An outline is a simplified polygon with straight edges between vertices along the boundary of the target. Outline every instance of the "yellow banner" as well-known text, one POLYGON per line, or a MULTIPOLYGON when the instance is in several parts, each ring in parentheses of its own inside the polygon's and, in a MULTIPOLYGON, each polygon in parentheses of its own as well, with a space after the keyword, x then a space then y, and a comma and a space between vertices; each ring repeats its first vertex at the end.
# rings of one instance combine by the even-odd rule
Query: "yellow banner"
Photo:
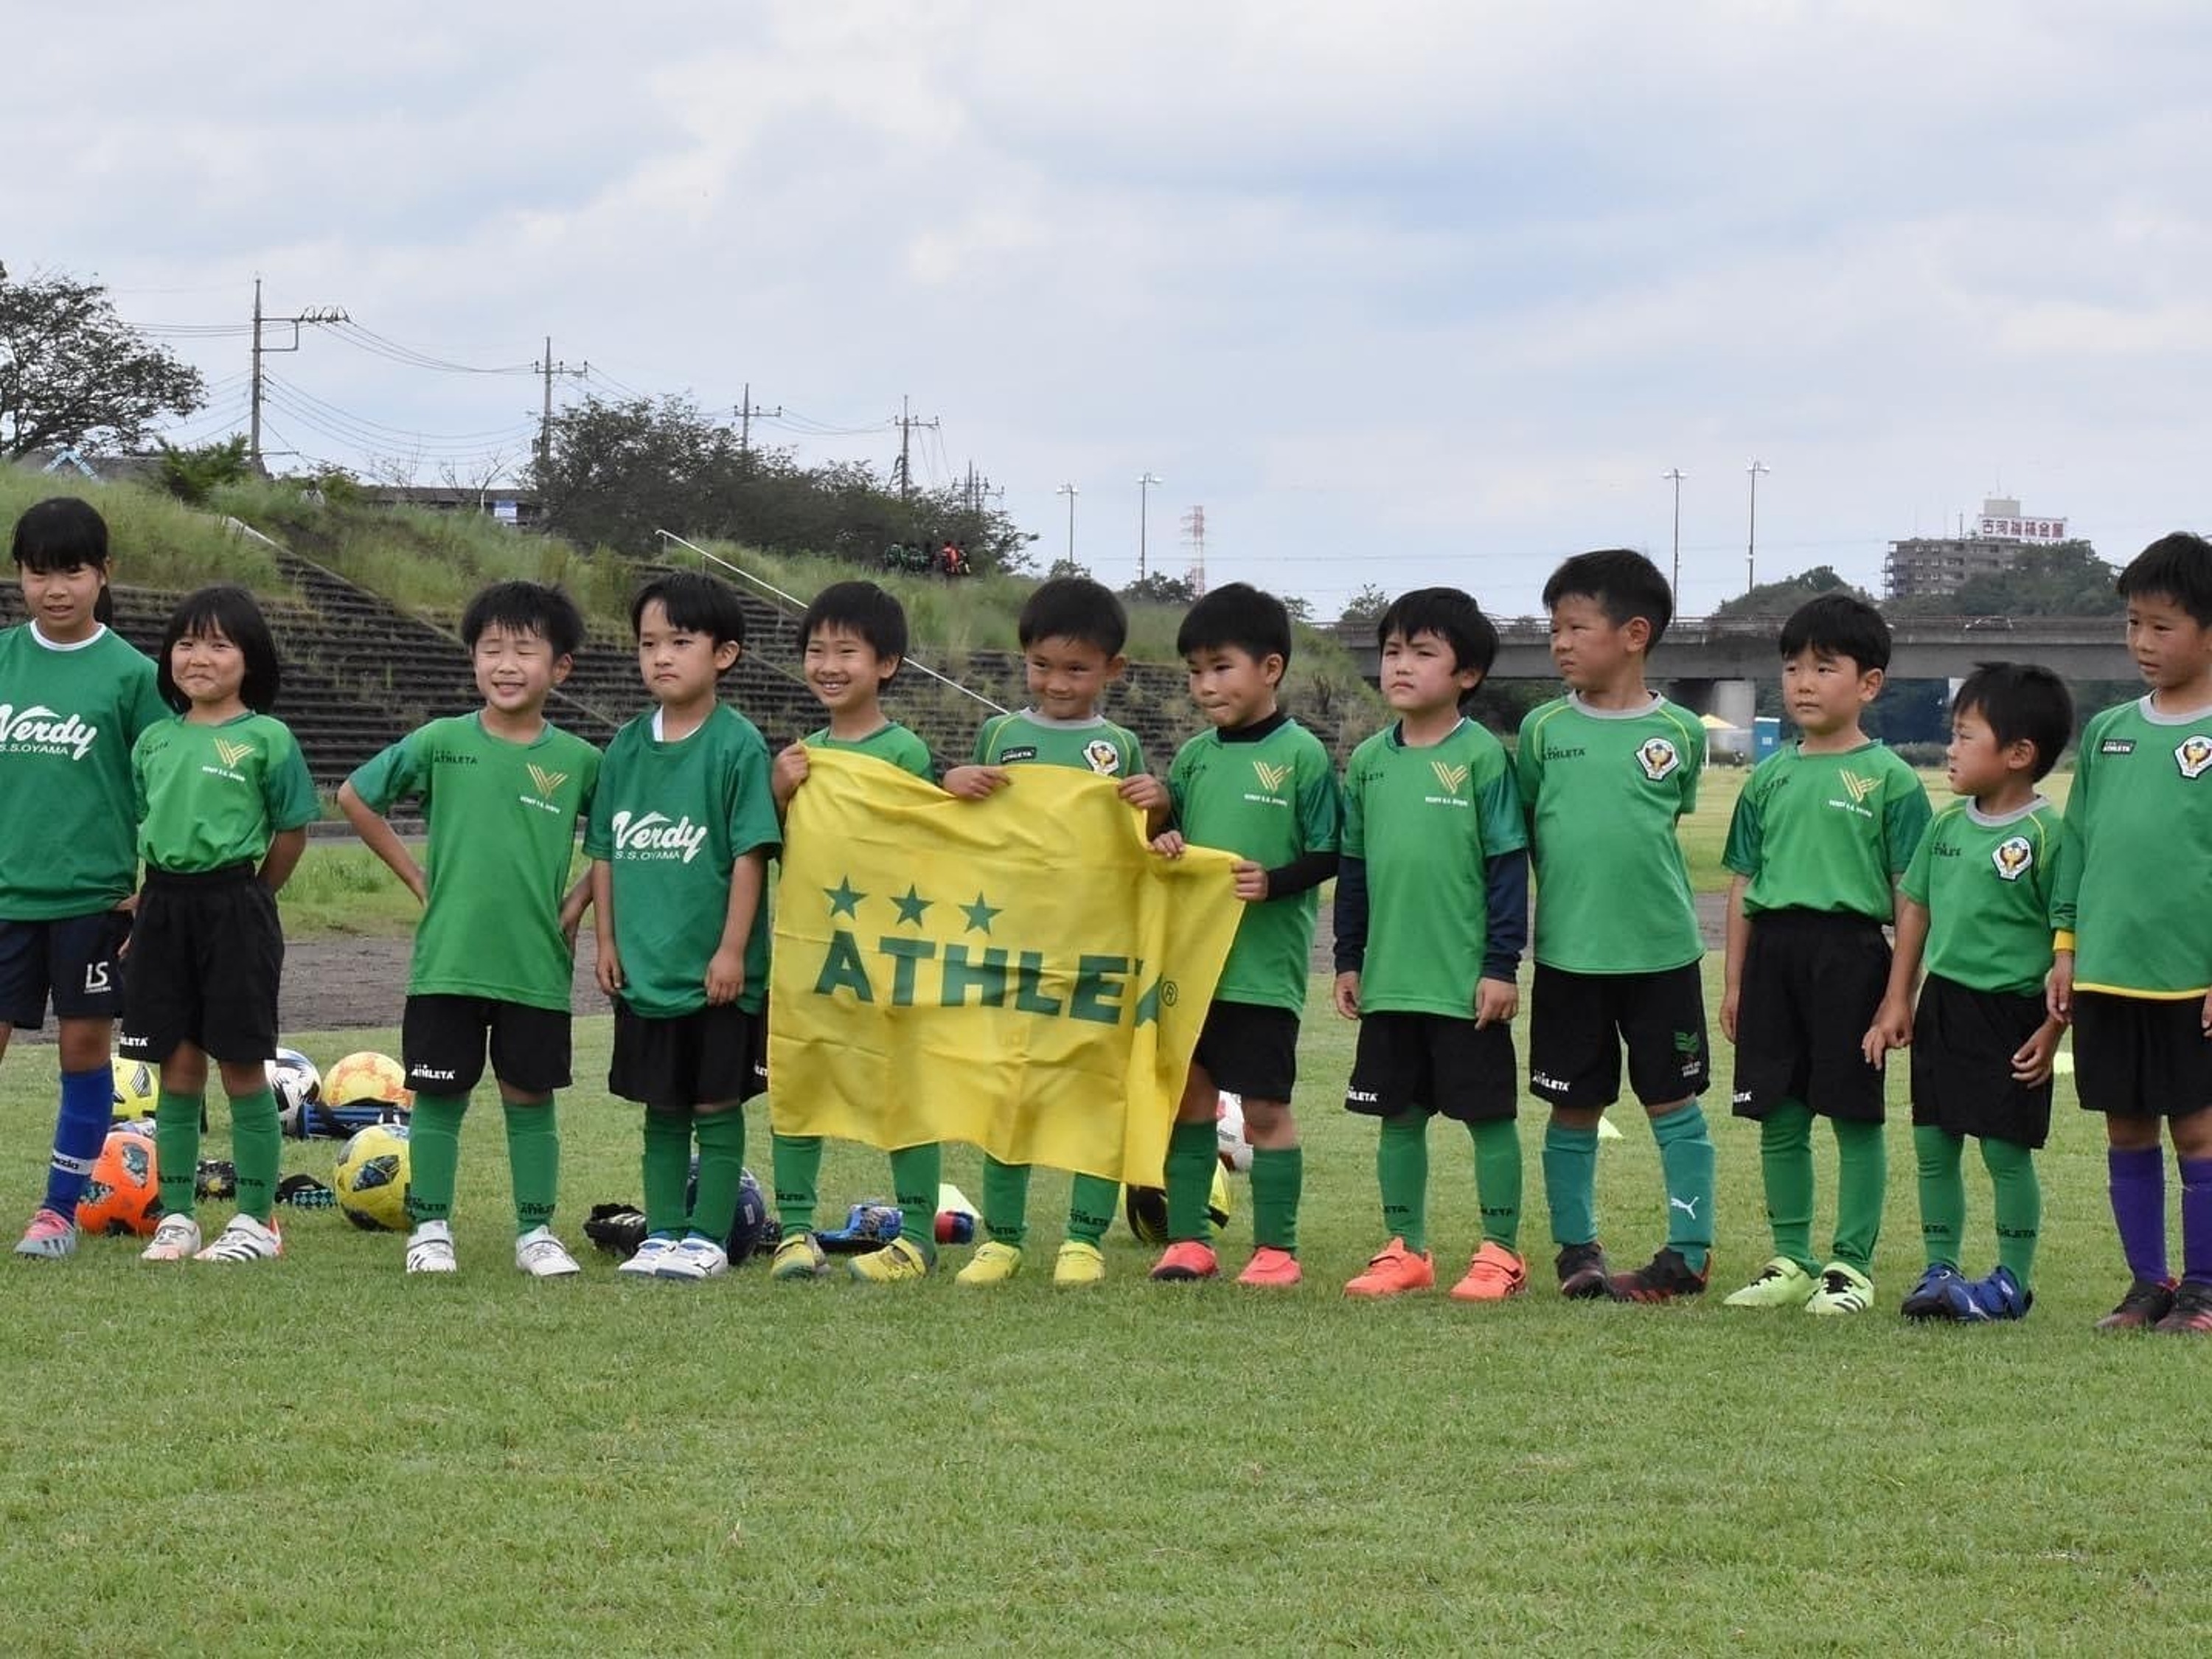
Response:
POLYGON ((939 1139, 972 1142, 1002 1159, 1158 1185, 1174 1111, 1197 1036, 1240 916, 1226 853, 1194 848, 1172 862, 1147 849, 1140 813, 1119 799, 1115 781, 1047 764, 1012 767, 1009 784, 983 801, 963 800, 872 757, 816 749, 790 808, 776 905, 769 1004, 770 1121, 779 1133, 833 1135, 890 1149, 939 1139))

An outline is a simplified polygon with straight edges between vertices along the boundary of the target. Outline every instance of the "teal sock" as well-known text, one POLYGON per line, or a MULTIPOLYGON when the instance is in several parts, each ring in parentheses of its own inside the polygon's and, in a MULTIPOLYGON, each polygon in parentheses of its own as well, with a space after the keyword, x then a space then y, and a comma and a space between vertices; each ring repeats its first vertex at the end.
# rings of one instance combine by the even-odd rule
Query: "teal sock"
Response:
POLYGON ((920 1249, 927 1258, 935 1260, 935 1218, 942 1176, 941 1144, 933 1142, 896 1150, 890 1154, 890 1172, 896 1199, 902 1210, 901 1237, 920 1249))
POLYGON ((1030 1182, 1030 1165, 1007 1164, 985 1153, 981 1186, 981 1216, 990 1241, 1017 1248, 1023 1246, 1026 1237, 1026 1208, 1030 1182))
POLYGON ((670 1109, 647 1106, 644 1115, 641 1169, 646 1227, 648 1235, 673 1238, 681 1232, 685 1212, 685 1194, 690 1175, 691 1114, 687 1108, 670 1109))
POLYGON ((1702 1271, 1707 1264, 1713 1236, 1712 1210, 1716 1180, 1716 1153, 1699 1102, 1693 1098, 1676 1110, 1650 1120, 1660 1155, 1668 1207, 1667 1245, 1678 1252, 1693 1272, 1702 1271))
POLYGON ((1886 1194, 1887 1164, 1883 1124, 1837 1121, 1834 1125, 1838 1152, 1836 1230, 1833 1244, 1835 1258, 1864 1273, 1869 1272, 1878 1240, 1886 1194))
POLYGON ((1592 1243, 1597 1236, 1595 1212, 1595 1180, 1599 1137, 1596 1129, 1569 1126, 1554 1118, 1547 1127, 1541 1151, 1541 1165, 1554 1242, 1563 1248, 1592 1243))
POLYGON ((161 1090, 157 1093, 155 1112, 155 1162, 163 1212, 190 1217, 194 1213, 196 1204, 196 1176, 201 1139, 202 1097, 161 1090))
POLYGON ((1523 1164, 1516 1124, 1511 1118, 1468 1124, 1474 1145, 1475 1171, 1483 1238, 1517 1254, 1518 1229, 1523 1194, 1523 1164))
POLYGON ((1303 1183, 1303 1149, 1296 1146, 1285 1148, 1255 1148, 1250 1174, 1255 1246, 1276 1248, 1295 1255, 1297 1248, 1297 1231, 1303 1183))
POLYGON ((1164 1169, 1169 1242, 1209 1242, 1212 1235, 1208 1213, 1213 1170, 1218 1167, 1218 1138, 1212 1121, 1176 1122, 1171 1130, 1164 1169))
POLYGON ((1401 1239, 1407 1249, 1416 1254, 1426 1254, 1425 1200, 1429 1169, 1427 1140, 1428 1114, 1417 1111, 1382 1119, 1377 1146, 1376 1171, 1384 1227, 1388 1236, 1401 1239))
POLYGON ((779 1221, 785 1238, 813 1231, 818 1202, 818 1181, 823 1146, 822 1136, 794 1136, 772 1131, 771 1140, 772 1174, 779 1221))
POLYGON ((523 1235, 551 1224, 557 1205, 559 1144, 556 1102, 550 1096, 541 1104, 526 1106, 503 1102, 517 1235, 523 1235))
POLYGON ((1076 1174, 1072 1182, 1066 1237, 1070 1241, 1099 1247, 1114 1219, 1119 1200, 1120 1183, 1090 1175, 1076 1174))
POLYGON ((716 1112, 693 1112, 692 1125, 700 1152, 697 1186, 688 1222, 690 1232, 702 1235, 719 1245, 726 1243, 732 1231, 742 1187, 745 1127, 742 1106, 733 1105, 716 1112))
POLYGON ((410 1171, 405 1207, 411 1226, 449 1219, 455 1192, 461 1125, 468 1103, 468 1097, 434 1097, 417 1093, 410 1117, 409 1163, 410 1171))
POLYGON ((2041 1212, 2040 1188, 2032 1149, 2018 1143, 1984 1138, 1980 1142, 1983 1158, 1992 1179, 1998 1262, 2010 1270, 2023 1289, 2032 1288, 2041 1212))
MULTIPOLYGON (((274 1092, 267 1087, 230 1100, 231 1138, 239 1208, 243 1213, 266 1224, 271 1215, 282 1154, 281 1134, 274 1092)), ((182 1168, 186 1175, 196 1175, 196 1158, 182 1168)))
POLYGON ((1961 1168, 1963 1140, 1935 1125, 1916 1125, 1912 1133, 1916 1157, 1918 1201, 1926 1264, 1960 1267, 1966 1200, 1961 1168))
POLYGON ((1760 1152, 1764 1192, 1775 1255, 1792 1261, 1809 1273, 1818 1272, 1820 1264, 1813 1260, 1810 1244, 1814 1170, 1811 1146, 1812 1112, 1805 1104, 1790 1099, 1778 1102, 1760 1124, 1760 1152))

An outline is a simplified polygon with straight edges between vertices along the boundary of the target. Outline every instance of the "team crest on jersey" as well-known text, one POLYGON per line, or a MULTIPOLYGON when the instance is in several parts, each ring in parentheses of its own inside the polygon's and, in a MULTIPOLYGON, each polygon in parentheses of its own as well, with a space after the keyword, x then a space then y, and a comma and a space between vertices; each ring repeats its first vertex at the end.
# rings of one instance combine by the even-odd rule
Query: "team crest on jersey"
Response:
POLYGON ((1279 791, 1291 776, 1293 769, 1290 764, 1273 765, 1255 760, 1253 764, 1255 773, 1262 787, 1272 793, 1279 791))
POLYGON ((1854 805, 1862 804, 1868 795, 1879 787, 1880 779, 1876 777, 1863 776, 1846 769, 1839 771, 1838 775, 1843 787, 1854 805))
POLYGON ((2014 836, 2002 842, 1993 849, 1992 858, 1998 877, 2008 882, 2018 881, 2033 866, 2033 851, 2031 842, 2024 836, 2014 836))
POLYGON ((1636 751, 1637 761, 1648 780, 1656 782, 1663 781, 1680 767, 1680 758, 1676 746, 1664 737, 1653 737, 1645 741, 1636 751))
POLYGON ((1082 752, 1085 762, 1095 774, 1103 776, 1115 775, 1120 770, 1121 758, 1119 750, 1110 740, 1097 738, 1086 743, 1082 752))
POLYGON ((527 769, 540 798, 550 800, 567 780, 568 774, 549 770, 530 763, 527 769))
POLYGON ((2174 756, 2182 776, 2193 781, 2212 766, 2212 738, 2203 734, 2191 734, 2175 749, 2174 756))
POLYGON ((1441 761, 1431 761, 1431 764, 1441 787, 1449 794, 1456 796, 1467 782, 1471 769, 1466 765, 1451 765, 1441 761))
POLYGON ((214 740, 214 748, 223 766, 235 768, 254 751, 250 743, 232 743, 218 738, 214 740))

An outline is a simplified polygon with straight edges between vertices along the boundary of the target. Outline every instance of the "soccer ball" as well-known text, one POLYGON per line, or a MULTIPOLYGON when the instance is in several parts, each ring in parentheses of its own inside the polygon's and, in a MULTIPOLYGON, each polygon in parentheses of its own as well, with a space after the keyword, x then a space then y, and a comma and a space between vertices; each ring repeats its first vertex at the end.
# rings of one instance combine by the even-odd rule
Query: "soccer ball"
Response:
POLYGON ((153 1117, 158 1087, 158 1069, 145 1062, 118 1058, 112 1061, 112 1091, 111 1121, 118 1121, 153 1117))
MULTIPOLYGON (((755 1173, 748 1168, 742 1170, 738 1206, 725 1247, 728 1262, 736 1267, 755 1255, 772 1251, 781 1237, 781 1231, 769 1215, 767 1202, 755 1173)), ((693 1157, 686 1196, 687 1211, 696 1206, 700 1160, 693 1157)))
POLYGON ((322 1080, 321 1100, 334 1108, 368 1103, 381 1103, 404 1109, 411 1108, 413 1095, 406 1087, 404 1072, 397 1060, 376 1051, 362 1051, 349 1054, 335 1063, 322 1080))
POLYGON ((409 1130, 405 1124, 377 1124, 356 1132, 342 1148, 332 1178, 338 1207, 355 1225, 368 1231, 406 1231, 405 1200, 410 1172, 409 1130))
MULTIPOLYGON (((1156 1246, 1168 1243, 1166 1194, 1162 1188, 1128 1186, 1124 1188, 1124 1214, 1133 1233, 1141 1242, 1156 1246)), ((1217 1239, 1224 1234, 1232 1213, 1231 1195, 1224 1169, 1218 1164, 1214 1170, 1208 1205, 1208 1218, 1212 1234, 1217 1239)))
POLYGON ((126 1131, 111 1131, 95 1160, 88 1184, 77 1206, 77 1223, 85 1233, 95 1235, 151 1235, 162 1212, 153 1139, 147 1136, 126 1131))
POLYGON ((275 1096, 280 1114, 297 1114, 301 1106, 321 1098, 322 1079, 319 1071, 308 1058, 295 1049, 279 1047, 274 1058, 264 1063, 270 1086, 275 1096))
POLYGON ((1218 1094, 1216 1124, 1218 1157, 1224 1167, 1233 1173, 1249 1173, 1254 1152, 1246 1137, 1240 1095, 1224 1091, 1218 1094))

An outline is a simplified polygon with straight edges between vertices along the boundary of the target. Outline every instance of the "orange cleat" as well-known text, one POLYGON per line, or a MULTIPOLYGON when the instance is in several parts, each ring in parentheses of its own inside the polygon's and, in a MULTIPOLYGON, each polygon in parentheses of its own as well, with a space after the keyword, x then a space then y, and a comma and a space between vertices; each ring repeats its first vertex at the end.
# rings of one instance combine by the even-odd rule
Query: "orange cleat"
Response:
POLYGON ((1485 1241, 1473 1256, 1468 1272, 1449 1293, 1454 1300, 1474 1302, 1501 1301, 1524 1292, 1527 1284, 1525 1264, 1520 1256, 1492 1241, 1485 1241))
POLYGON ((1216 1279, 1218 1273, 1218 1259, 1211 1246, 1194 1241, 1182 1241, 1170 1244, 1151 1272, 1152 1280, 1164 1282, 1186 1282, 1216 1279))
POLYGON ((1436 1282, 1431 1254, 1409 1250, 1401 1237, 1395 1237, 1369 1263, 1365 1270, 1346 1285, 1345 1294, 1362 1297, 1383 1297, 1431 1289, 1436 1282))
POLYGON ((1302 1280, 1302 1270, 1297 1258, 1291 1253, 1274 1246, 1260 1246, 1236 1281, 1242 1285, 1276 1288, 1286 1288, 1297 1285, 1302 1280))

